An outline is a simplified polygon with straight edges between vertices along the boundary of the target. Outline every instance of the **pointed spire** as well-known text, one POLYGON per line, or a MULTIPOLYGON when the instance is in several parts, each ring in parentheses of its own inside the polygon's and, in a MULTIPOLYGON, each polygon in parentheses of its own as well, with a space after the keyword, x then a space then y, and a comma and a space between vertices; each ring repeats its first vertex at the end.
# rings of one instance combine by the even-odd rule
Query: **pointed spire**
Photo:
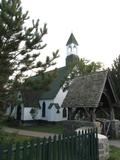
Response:
POLYGON ((73 43, 74 44, 78 45, 78 43, 73 34, 72 32, 67 42, 66 46, 68 46, 68 45, 73 43))

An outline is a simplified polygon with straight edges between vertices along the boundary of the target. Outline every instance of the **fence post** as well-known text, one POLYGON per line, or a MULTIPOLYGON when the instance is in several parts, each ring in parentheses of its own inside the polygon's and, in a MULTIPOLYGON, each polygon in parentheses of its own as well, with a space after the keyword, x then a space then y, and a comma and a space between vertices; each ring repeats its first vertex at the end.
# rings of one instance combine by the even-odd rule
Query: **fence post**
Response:
POLYGON ((81 147, 82 149, 81 144, 81 135, 79 130, 77 137, 78 137, 78 145, 77 149, 78 155, 78 159, 81 160, 81 147))
POLYGON ((43 143, 41 139, 40 141, 39 146, 39 160, 43 159, 42 158, 42 147, 43 143))
POLYGON ((34 158, 34 143, 33 138, 30 142, 29 155, 29 160, 33 160, 34 158))
POLYGON ((90 142, 91 136, 90 135, 91 133, 89 128, 88 131, 88 160, 92 160, 90 158, 90 149, 91 151, 90 147, 91 149, 90 142))
POLYGON ((0 160, 2 160, 3 152, 3 148, 0 144, 0 160))
POLYGON ((74 140, 74 156, 76 160, 77 158, 77 133, 75 132, 73 136, 74 140))
POLYGON ((46 139, 45 145, 45 149, 46 153, 45 160, 49 160, 50 159, 49 155, 49 151, 50 149, 48 139, 46 139))
POLYGON ((46 139, 44 136, 43 140, 42 149, 42 160, 45 160, 46 154, 45 148, 47 147, 45 147, 46 139))
POLYGON ((15 160, 20 160, 20 143, 18 142, 16 143, 15 156, 15 160))
POLYGON ((56 157, 56 146, 57 148, 56 143, 56 134, 53 138, 53 160, 57 160, 56 157))
POLYGON ((41 143, 40 138, 37 138, 36 141, 36 160, 40 160, 41 158, 40 159, 41 154, 39 153, 41 153, 40 148, 40 141, 41 143))
POLYGON ((96 139, 95 138, 96 146, 96 160, 99 160, 99 152, 98 139, 98 131, 96 127, 95 131, 95 135, 96 139))
POLYGON ((93 160, 95 159, 94 156, 95 154, 94 149, 95 151, 95 146, 94 142, 95 138, 94 134, 94 130, 91 129, 91 156, 93 160))
POLYGON ((57 143, 58 145, 58 160, 62 160, 62 157, 61 146, 62 148, 61 143, 61 134, 60 136, 59 134, 57 143))
POLYGON ((61 145, 62 149, 62 160, 65 160, 65 135, 62 135, 62 147, 61 145))
POLYGON ((84 147, 85 145, 84 150, 84 156, 85 160, 87 160, 88 156, 87 146, 88 148, 87 143, 87 131, 85 129, 84 136, 84 147))
POLYGON ((13 156, 12 148, 12 144, 9 144, 8 147, 8 159, 11 160, 12 160, 12 154, 13 156))
POLYGON ((70 136, 68 136, 67 141, 67 156, 68 160, 71 160, 71 155, 70 146, 71 148, 70 140, 70 136))
POLYGON ((81 148, 82 146, 81 153, 81 160, 85 159, 84 158, 84 146, 83 148, 84 144, 83 146, 84 142, 84 133, 82 129, 81 140, 81 148))
POLYGON ((51 136, 49 136, 48 141, 48 159, 51 160, 52 160, 52 141, 51 136))
POLYGON ((28 158, 27 155, 27 143, 28 142, 24 141, 23 146, 23 160, 26 160, 28 158))

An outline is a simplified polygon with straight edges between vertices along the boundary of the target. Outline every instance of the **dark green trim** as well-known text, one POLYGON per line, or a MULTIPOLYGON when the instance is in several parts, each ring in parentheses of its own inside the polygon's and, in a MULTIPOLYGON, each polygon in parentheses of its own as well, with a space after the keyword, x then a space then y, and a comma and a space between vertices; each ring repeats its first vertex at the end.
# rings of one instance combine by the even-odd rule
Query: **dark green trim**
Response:
POLYGON ((50 109, 51 109, 54 105, 57 110, 61 109, 60 108, 59 104, 57 103, 50 103, 49 107, 47 108, 50 109))

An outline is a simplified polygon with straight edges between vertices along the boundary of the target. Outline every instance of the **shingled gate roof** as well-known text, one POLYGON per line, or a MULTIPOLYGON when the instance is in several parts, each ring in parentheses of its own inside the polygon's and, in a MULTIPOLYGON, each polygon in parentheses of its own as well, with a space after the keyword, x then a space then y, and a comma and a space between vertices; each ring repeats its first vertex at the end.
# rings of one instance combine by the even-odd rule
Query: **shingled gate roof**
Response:
POLYGON ((98 107, 99 102, 101 98, 105 85, 105 83, 107 79, 108 71, 102 71, 100 72, 92 73, 88 75, 81 76, 74 79, 73 82, 70 87, 67 95, 63 102, 62 107, 72 108, 83 107, 98 107))

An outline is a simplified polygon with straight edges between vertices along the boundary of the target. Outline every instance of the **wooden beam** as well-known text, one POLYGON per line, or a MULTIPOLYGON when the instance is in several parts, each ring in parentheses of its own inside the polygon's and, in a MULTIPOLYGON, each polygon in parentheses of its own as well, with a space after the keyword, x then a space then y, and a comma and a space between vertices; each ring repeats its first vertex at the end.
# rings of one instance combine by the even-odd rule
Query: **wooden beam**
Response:
POLYGON ((114 108, 109 95, 107 94, 109 93, 104 92, 105 97, 106 96, 110 109, 110 120, 114 120, 115 118, 114 108))
POLYGON ((72 108, 68 108, 68 120, 72 120, 72 108))
POLYGON ((103 110, 105 109, 100 107, 99 109, 103 111, 109 118, 110 116, 110 115, 107 111, 103 110))
POLYGON ((88 118, 89 120, 91 116, 90 114, 91 113, 86 110, 89 108, 84 107, 84 112, 85 110, 86 115, 88 118))
POLYGON ((90 111, 90 120, 93 122, 97 121, 96 120, 96 115, 95 111, 96 113, 96 108, 91 108, 90 111))
POLYGON ((115 118, 114 108, 111 106, 110 109, 110 120, 114 120, 115 118))

